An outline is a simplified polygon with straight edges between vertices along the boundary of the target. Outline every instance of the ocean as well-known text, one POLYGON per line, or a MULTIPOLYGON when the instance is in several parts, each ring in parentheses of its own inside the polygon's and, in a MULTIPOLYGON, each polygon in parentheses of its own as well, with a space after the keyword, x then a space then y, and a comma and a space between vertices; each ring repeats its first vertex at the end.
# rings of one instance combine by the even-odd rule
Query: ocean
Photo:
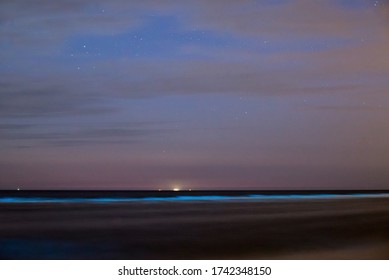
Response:
POLYGON ((0 191, 0 259, 324 259, 389 259, 389 193, 380 191, 179 191, 22 191, 0 191))

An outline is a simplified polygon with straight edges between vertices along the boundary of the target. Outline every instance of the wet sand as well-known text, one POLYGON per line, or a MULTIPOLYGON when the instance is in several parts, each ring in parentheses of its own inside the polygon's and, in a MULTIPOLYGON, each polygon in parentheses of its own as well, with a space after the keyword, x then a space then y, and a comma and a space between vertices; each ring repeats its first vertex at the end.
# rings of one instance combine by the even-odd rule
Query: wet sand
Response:
POLYGON ((7 259, 389 259, 389 198, 356 198, 271 199, 267 200, 231 201, 120 202, 112 203, 0 203, 0 259, 7 259))

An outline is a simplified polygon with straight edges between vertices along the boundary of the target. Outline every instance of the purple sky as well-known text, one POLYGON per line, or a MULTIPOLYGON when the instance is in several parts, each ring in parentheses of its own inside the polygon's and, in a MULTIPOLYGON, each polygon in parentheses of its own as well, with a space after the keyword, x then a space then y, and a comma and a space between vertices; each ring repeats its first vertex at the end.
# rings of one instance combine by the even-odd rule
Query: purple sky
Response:
POLYGON ((0 189, 110 189, 169 189, 175 186, 194 189, 389 189, 389 1, 357 0, 241 0, 135 1, 119 0, 103 1, 1 0, 0 9, 0 189))

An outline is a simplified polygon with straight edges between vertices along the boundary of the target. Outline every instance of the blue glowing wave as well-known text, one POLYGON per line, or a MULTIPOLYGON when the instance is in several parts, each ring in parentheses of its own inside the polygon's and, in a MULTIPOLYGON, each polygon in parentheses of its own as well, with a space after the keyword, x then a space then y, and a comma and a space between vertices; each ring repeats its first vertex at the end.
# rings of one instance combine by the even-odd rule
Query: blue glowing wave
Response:
POLYGON ((281 199, 307 199, 330 198, 334 198, 377 197, 389 197, 389 194, 344 194, 340 195, 338 194, 301 194, 279 195, 263 195, 251 194, 253 195, 233 196, 212 195, 204 196, 185 196, 159 197, 125 198, 111 198, 107 197, 99 198, 65 198, 27 197, 0 197, 0 203, 103 203, 126 202, 139 202, 146 201, 144 202, 153 201, 157 202, 170 201, 174 202, 177 201, 223 201, 245 201, 249 200, 255 201, 281 199))

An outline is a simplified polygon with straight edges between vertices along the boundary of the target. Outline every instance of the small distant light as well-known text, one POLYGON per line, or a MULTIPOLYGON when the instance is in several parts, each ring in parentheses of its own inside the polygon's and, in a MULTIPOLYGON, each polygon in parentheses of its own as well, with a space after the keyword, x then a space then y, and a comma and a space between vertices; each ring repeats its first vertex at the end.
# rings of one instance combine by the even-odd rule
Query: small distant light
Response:
POLYGON ((160 189, 158 189, 158 191, 163 191, 160 189))
POLYGON ((17 188, 17 191, 20 191, 20 188, 17 188))
POLYGON ((189 191, 192 191, 192 189, 189 189, 189 191))
POLYGON ((173 188, 173 191, 180 191, 180 189, 178 188, 173 188))

